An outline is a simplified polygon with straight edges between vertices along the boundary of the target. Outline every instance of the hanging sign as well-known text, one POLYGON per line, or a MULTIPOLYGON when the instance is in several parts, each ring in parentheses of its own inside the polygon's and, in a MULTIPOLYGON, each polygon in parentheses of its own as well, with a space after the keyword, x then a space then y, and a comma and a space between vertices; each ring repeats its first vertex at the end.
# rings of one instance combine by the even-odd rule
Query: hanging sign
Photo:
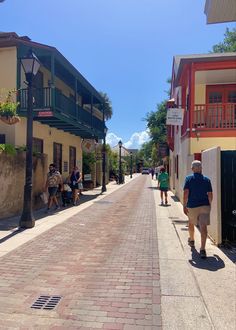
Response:
POLYGON ((184 109, 180 108, 171 108, 167 109, 166 125, 174 125, 178 126, 179 125, 183 125, 183 117, 184 109))
POLYGON ((53 112, 51 111, 40 111, 37 113, 37 117, 53 117, 53 112))

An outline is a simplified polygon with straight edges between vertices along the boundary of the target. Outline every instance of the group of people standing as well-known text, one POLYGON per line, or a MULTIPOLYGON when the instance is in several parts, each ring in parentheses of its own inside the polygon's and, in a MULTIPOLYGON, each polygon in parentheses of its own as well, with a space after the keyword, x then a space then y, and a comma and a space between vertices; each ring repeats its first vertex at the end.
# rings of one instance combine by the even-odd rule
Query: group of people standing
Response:
MULTIPOLYGON (((56 211, 57 210, 61 208, 60 207, 58 200, 58 194, 59 192, 63 193, 64 191, 64 183, 62 177, 60 173, 56 168, 55 164, 50 164, 49 167, 49 172, 47 173, 47 177, 45 185, 45 192, 48 192, 48 201, 47 208, 46 212, 48 213, 53 205, 54 203, 56 211)), ((72 194, 72 198, 73 204, 75 207, 78 203, 79 199, 82 194, 83 187, 82 180, 82 174, 77 166, 75 166, 71 172, 66 182, 70 187, 72 194)))
MULTIPOLYGON (((200 231, 201 237, 201 245, 199 254, 202 259, 206 258, 206 248, 205 250, 207 235, 207 226, 210 225, 210 216, 211 206, 213 198, 212 185, 210 179, 202 174, 202 163, 198 160, 194 160, 191 165, 192 170, 193 174, 186 176, 183 188, 183 212, 187 215, 188 219, 188 228, 189 234, 188 243, 191 248, 195 248, 194 232, 195 226, 198 226, 200 231)), ((164 197, 166 206, 168 203, 168 195, 167 193, 169 189, 169 176, 167 172, 164 167, 160 167, 156 178, 158 181, 158 188, 160 189, 161 205, 164 205, 164 197)), ((156 172, 156 169, 152 171, 151 170, 152 178, 156 172)))

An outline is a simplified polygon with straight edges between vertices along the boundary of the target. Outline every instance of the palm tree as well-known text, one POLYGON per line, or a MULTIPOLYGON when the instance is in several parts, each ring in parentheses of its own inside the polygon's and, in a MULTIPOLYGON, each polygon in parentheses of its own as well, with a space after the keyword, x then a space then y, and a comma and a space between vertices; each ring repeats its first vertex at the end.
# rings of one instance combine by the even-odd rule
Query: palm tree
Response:
POLYGON ((111 119, 111 118, 113 114, 112 104, 110 100, 108 95, 106 93, 100 92, 99 92, 102 97, 104 100, 103 107, 104 115, 104 119, 107 120, 111 119))

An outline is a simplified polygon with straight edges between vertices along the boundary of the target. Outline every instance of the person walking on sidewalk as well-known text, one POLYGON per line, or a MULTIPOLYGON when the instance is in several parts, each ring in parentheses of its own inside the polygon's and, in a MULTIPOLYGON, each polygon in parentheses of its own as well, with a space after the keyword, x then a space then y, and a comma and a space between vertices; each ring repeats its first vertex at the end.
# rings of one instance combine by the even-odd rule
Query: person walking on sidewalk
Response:
POLYGON ((60 188, 62 191, 63 187, 63 183, 62 178, 60 172, 56 170, 55 164, 50 164, 49 167, 49 171, 47 175, 47 178, 45 186, 45 191, 49 190, 48 191, 49 195, 47 211, 46 210, 47 214, 54 202, 55 205, 55 208, 58 209, 60 208, 57 198, 58 189, 60 188))
POLYGON ((161 204, 162 205, 164 205, 163 199, 163 195, 165 195, 165 203, 167 206, 168 202, 168 194, 167 194, 169 187, 169 176, 164 167, 163 166, 160 170, 160 173, 158 177, 158 188, 160 188, 161 204))
POLYGON ((76 206, 79 199, 79 194, 78 196, 79 189, 82 189, 79 186, 80 183, 82 183, 82 176, 77 166, 75 166, 72 171, 70 175, 70 180, 72 192, 73 200, 73 205, 76 206))
POLYGON ((199 225, 201 235, 201 239, 200 258, 206 258, 206 252, 205 248, 207 236, 207 227, 210 223, 210 215, 212 199, 213 199, 212 187, 210 179, 202 174, 202 165, 200 161, 196 160, 192 162, 192 168, 193 174, 186 177, 184 185, 183 206, 184 213, 188 216, 189 220, 189 237, 188 242, 191 247, 194 247, 194 226, 199 225))

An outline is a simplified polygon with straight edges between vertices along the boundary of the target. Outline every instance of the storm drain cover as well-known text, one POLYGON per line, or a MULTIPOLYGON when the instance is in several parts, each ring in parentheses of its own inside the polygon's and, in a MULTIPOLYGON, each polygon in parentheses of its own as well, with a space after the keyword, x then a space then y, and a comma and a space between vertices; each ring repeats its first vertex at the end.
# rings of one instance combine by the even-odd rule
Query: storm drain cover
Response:
POLYGON ((37 309, 52 310, 57 306, 60 301, 62 297, 60 296, 50 296, 42 295, 32 304, 31 308, 37 309))

